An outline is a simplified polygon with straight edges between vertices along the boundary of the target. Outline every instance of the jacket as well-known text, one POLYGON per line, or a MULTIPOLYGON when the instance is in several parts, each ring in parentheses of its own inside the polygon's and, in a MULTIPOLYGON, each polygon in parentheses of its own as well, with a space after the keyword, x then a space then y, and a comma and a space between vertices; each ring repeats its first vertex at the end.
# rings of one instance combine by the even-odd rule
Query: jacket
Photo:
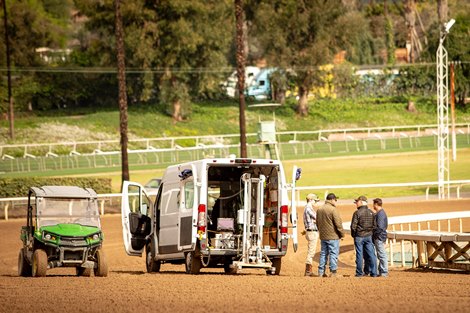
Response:
POLYGON ((317 228, 318 226, 320 240, 337 240, 344 237, 344 231, 342 225, 342 220, 336 207, 334 203, 328 200, 326 200, 324 205, 317 210, 317 228))
POLYGON ((375 217, 373 212, 365 205, 361 206, 354 212, 351 223, 351 237, 365 237, 372 236, 373 231, 375 227, 375 217))

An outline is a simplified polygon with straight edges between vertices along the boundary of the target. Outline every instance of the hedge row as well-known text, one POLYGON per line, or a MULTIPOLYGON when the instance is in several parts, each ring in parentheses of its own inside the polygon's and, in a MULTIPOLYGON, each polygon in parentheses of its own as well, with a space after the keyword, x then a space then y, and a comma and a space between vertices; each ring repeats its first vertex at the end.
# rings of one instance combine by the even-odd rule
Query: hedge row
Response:
POLYGON ((77 186, 85 188, 93 188, 98 194, 103 193, 111 193, 111 179, 107 178, 98 178, 76 177, 49 178, 45 177, 43 178, 39 177, 34 177, 30 178, 0 178, 0 198, 15 197, 28 197, 29 187, 52 186, 77 186))

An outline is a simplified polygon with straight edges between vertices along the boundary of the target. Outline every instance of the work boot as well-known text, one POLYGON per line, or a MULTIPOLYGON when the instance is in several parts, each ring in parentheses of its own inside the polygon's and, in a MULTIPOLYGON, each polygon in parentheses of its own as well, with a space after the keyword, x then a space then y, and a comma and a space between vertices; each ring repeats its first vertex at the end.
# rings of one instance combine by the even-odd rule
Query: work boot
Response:
POLYGON ((311 264, 306 264, 305 272, 304 276, 306 276, 310 277, 314 276, 313 273, 313 268, 311 264))
POLYGON ((337 277, 337 272, 338 271, 335 270, 331 271, 329 277, 337 277))

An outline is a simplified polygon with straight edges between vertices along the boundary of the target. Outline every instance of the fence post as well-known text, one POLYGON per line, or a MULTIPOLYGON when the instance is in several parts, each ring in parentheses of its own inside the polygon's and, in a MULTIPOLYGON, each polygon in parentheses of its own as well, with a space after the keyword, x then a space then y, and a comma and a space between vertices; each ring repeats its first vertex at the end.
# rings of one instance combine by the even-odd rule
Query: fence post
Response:
POLYGON ((101 200, 100 211, 101 209, 101 214, 103 217, 104 213, 104 206, 105 200, 103 200, 105 199, 101 200))
POLYGON ((5 220, 8 220, 8 210, 9 204, 8 202, 5 204, 4 211, 5 220))

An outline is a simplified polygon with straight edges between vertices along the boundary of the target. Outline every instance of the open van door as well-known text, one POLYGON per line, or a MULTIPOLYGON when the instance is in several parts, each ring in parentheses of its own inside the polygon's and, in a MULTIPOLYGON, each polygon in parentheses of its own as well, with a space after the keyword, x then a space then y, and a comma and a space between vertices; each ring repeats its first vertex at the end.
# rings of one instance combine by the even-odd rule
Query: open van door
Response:
POLYGON ((133 256, 141 256, 149 237, 153 231, 153 225, 150 212, 153 206, 151 200, 146 194, 144 189, 140 184, 127 181, 123 181, 121 207, 122 223, 122 227, 124 246, 127 254, 133 256))
POLYGON ((291 212, 292 232, 293 246, 294 252, 296 252, 298 247, 297 220, 297 202, 295 196, 296 198, 296 182, 299 178, 300 180, 301 173, 301 169, 294 165, 292 173, 291 199, 291 212))

